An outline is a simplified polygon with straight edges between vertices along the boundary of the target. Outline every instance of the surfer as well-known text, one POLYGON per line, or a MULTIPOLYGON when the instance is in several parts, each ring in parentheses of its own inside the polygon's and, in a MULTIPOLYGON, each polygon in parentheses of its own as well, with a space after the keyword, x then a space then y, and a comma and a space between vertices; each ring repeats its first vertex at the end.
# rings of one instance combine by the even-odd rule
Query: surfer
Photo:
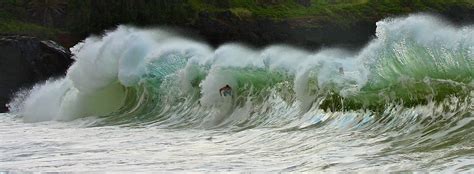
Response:
POLYGON ((219 92, 221 96, 228 96, 232 95, 232 89, 227 83, 227 85, 221 88, 220 88, 219 92))

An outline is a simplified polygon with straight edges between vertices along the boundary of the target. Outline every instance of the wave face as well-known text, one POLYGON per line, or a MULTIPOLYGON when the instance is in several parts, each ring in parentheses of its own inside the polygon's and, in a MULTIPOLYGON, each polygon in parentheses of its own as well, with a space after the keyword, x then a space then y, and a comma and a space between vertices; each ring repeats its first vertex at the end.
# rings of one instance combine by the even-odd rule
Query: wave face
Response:
POLYGON ((470 26, 460 28, 454 27, 434 17, 423 15, 414 15, 409 17, 387 19, 377 23, 376 38, 358 52, 332 48, 311 52, 283 45, 274 45, 258 50, 237 44, 226 44, 215 49, 203 43, 187 39, 168 31, 156 29, 142 29, 126 26, 120 26, 100 37, 90 37, 72 48, 75 61, 64 78, 48 81, 18 95, 10 104, 10 110, 28 122, 52 120, 69 120, 85 117, 98 117, 97 125, 131 124, 148 125, 170 128, 218 128, 281 127, 296 128, 317 127, 332 119, 350 119, 351 124, 376 126, 385 121, 396 127, 411 122, 430 125, 431 119, 442 118, 455 121, 472 115, 474 89, 474 28, 470 26), (228 83, 233 89, 233 97, 221 97, 218 90, 228 83))

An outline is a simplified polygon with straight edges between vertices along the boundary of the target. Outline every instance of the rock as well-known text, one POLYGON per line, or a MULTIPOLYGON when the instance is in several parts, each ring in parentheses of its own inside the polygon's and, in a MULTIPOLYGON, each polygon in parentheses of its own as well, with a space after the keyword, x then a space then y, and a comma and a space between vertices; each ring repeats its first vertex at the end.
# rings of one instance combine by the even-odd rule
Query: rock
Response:
POLYGON ((63 76, 73 61, 70 52, 53 41, 43 41, 34 37, 22 36, 0 36, 0 112, 5 112, 9 110, 6 106, 16 92, 22 89, 26 89, 31 87, 35 84, 53 77, 63 76))

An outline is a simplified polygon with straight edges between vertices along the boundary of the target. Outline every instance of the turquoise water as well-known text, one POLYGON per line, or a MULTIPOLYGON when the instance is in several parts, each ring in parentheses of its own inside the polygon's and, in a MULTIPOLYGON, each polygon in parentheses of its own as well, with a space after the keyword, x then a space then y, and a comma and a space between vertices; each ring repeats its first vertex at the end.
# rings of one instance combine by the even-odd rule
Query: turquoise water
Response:
POLYGON ((174 33, 157 29, 140 29, 124 25, 100 37, 91 37, 71 48, 76 60, 65 77, 38 84, 32 89, 20 92, 9 105, 11 112, 0 116, 0 171, 87 172, 123 171, 128 172, 172 171, 209 172, 368 172, 407 171, 466 172, 474 170, 473 146, 474 102, 474 30, 472 26, 454 27, 434 17, 423 15, 412 15, 407 17, 386 19, 377 23, 377 37, 357 52, 336 48, 308 51, 285 45, 272 45, 260 50, 233 43, 226 44, 214 49, 203 43, 184 38, 174 33), (232 87, 232 97, 221 97, 218 90, 227 84, 232 87))

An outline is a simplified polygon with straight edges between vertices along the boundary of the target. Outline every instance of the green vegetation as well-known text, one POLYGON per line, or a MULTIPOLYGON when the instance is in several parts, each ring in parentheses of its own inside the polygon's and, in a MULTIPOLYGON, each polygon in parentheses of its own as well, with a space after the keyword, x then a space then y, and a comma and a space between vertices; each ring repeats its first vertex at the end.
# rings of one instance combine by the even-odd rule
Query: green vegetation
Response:
MULTIPOLYGON (((427 11, 442 11, 454 6, 474 6, 474 2, 471 0, 432 0, 428 1, 418 0, 311 0, 311 5, 308 7, 298 4, 295 0, 213 0, 216 1, 228 1, 231 8, 240 8, 247 9, 256 16, 264 17, 268 17, 276 19, 282 19, 304 17, 321 17, 319 16, 334 17, 342 16, 347 17, 363 17, 369 14, 378 14, 383 15, 394 14, 398 14, 406 12, 427 11)), ((189 0, 196 11, 209 11, 213 12, 226 10, 225 8, 214 5, 211 3, 206 3, 201 0, 189 0)))
POLYGON ((42 24, 45 25, 51 26, 53 23, 53 17, 64 13, 64 9, 67 5, 67 1, 61 0, 32 0, 28 2, 28 11, 32 13, 31 14, 32 16, 41 19, 42 24))
MULTIPOLYGON (((41 10, 40 5, 44 5, 40 1, 12 0, 5 0, 0 2, 0 34, 16 34, 29 35, 36 36, 41 38, 56 39, 57 35, 64 32, 59 29, 51 27, 48 27, 48 25, 52 25, 51 21, 53 16, 58 13, 46 10, 39 14, 41 10), (36 19, 44 19, 46 17, 45 23, 40 22, 40 21, 36 19)), ((52 10, 58 10, 57 8, 52 10)))
POLYGON ((301 4, 302 0, 1 0, 0 5, 0 34, 10 33, 27 34, 51 38, 58 33, 70 33, 77 36, 84 37, 91 33, 97 33, 120 24, 149 25, 163 25, 192 26, 198 21, 199 14, 205 13, 212 20, 221 13, 228 12, 240 20, 244 21, 263 18, 275 21, 309 19, 311 23, 302 23, 302 25, 316 25, 320 22, 328 21, 332 23, 345 26, 358 21, 364 21, 373 22, 388 16, 420 12, 445 12, 455 9, 474 9, 474 1, 470 0, 341 0, 306 0, 307 5, 301 4))
POLYGON ((240 19, 243 19, 252 17, 252 12, 249 10, 245 8, 237 7, 239 8, 234 8, 230 9, 231 12, 240 19))
POLYGON ((184 24, 194 17, 194 13, 190 7, 186 0, 114 0, 69 0, 68 3, 66 28, 76 33, 82 33, 99 32, 103 30, 114 26, 118 24, 133 24, 137 25, 164 24, 184 24))
POLYGON ((23 22, 15 20, 3 20, 0 24, 0 29, 1 33, 6 34, 14 34, 31 35, 36 36, 42 38, 55 39, 58 34, 62 32, 59 30, 43 26, 32 23, 23 22))

